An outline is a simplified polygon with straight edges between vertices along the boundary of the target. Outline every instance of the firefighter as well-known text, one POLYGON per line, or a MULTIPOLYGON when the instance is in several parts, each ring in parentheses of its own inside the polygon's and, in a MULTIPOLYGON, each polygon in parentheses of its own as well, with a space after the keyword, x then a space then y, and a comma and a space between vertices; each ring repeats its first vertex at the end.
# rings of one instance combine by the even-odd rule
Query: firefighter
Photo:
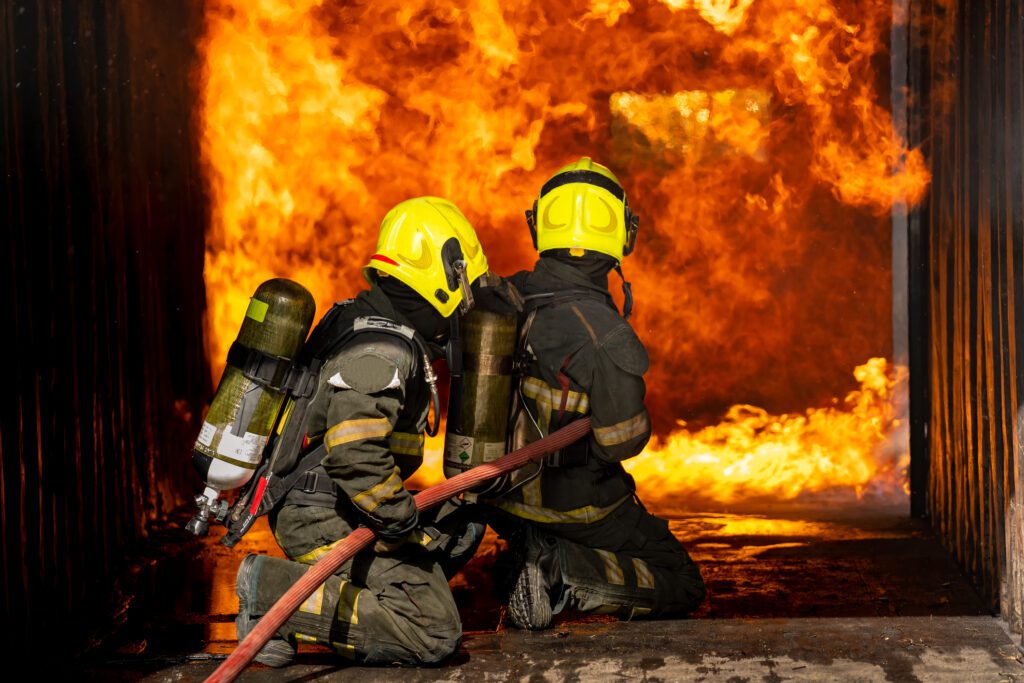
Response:
MULTIPOLYGON (((634 248, 638 224, 618 180, 610 170, 586 157, 559 170, 543 186, 526 219, 540 257, 533 269, 510 278, 527 302, 522 316, 519 347, 521 413, 525 416, 514 426, 522 441, 533 441, 580 417, 590 415, 594 427, 591 436, 548 458, 539 473, 491 502, 500 511, 497 526, 508 535, 517 564, 512 574, 508 614, 513 625, 525 629, 544 629, 551 625, 553 615, 566 608, 629 618, 688 613, 704 600, 705 588, 697 566, 670 531, 667 522, 647 512, 636 495, 634 481, 620 463, 640 453, 652 433, 644 399, 648 358, 645 348, 612 299, 608 289, 608 276, 634 248)), ((626 317, 632 305, 631 290, 623 278, 626 317)))
POLYGON ((320 642, 344 656, 368 663, 428 664, 440 661, 455 651, 461 636, 460 618, 439 559, 471 555, 483 526, 459 522, 457 513, 435 521, 419 518, 412 496, 402 482, 420 465, 433 394, 436 430, 436 397, 430 365, 449 333, 450 318, 467 307, 489 266, 473 227, 452 202, 425 196, 400 203, 383 218, 376 252, 363 270, 371 288, 332 310, 332 325, 350 330, 363 326, 324 361, 315 394, 308 405, 307 452, 322 442, 327 455, 305 473, 270 516, 271 529, 290 561, 251 554, 241 563, 235 584, 240 603, 236 630, 241 641, 281 595, 320 557, 362 524, 373 528, 379 539, 372 552, 363 552, 344 565, 297 610, 255 659, 277 667, 291 663, 298 642, 320 642))

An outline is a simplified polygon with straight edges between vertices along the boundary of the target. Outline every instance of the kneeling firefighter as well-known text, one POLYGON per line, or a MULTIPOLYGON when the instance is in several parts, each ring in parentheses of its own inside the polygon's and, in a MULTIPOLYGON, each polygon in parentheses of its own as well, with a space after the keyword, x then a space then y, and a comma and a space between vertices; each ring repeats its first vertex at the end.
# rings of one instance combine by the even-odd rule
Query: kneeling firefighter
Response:
POLYGON ((298 641, 320 643, 345 656, 369 663, 434 663, 453 653, 462 635, 460 621, 443 564, 459 557, 468 559, 478 543, 483 527, 469 523, 452 502, 432 519, 421 519, 403 481, 421 464, 432 399, 435 408, 431 435, 437 430, 437 393, 431 364, 447 339, 458 310, 472 308, 474 297, 495 299, 495 292, 480 290, 489 265, 473 228, 455 205, 444 199, 425 197, 401 202, 382 221, 377 249, 363 270, 371 289, 334 307, 312 332, 302 353, 313 387, 306 397, 287 403, 266 473, 260 471, 229 517, 229 539, 237 540, 253 516, 266 511, 276 539, 291 561, 253 555, 246 557, 238 571, 236 587, 239 599, 238 636, 240 641, 309 566, 360 525, 370 526, 380 537, 372 552, 361 553, 332 576, 292 615, 256 659, 273 667, 290 663, 298 641))
POLYGON ((540 257, 533 271, 521 272, 509 279, 527 300, 520 321, 517 357, 518 381, 511 447, 533 441, 586 414, 594 424, 591 436, 547 458, 542 467, 531 474, 518 474, 511 490, 487 501, 499 512, 493 525, 508 538, 518 562, 511 574, 508 616, 515 626, 526 629, 547 629, 554 614, 565 608, 631 618, 691 612, 704 599, 705 589, 698 569, 663 520, 648 513, 636 496, 634 481, 619 463, 640 453, 650 436, 650 421, 644 402, 648 354, 626 319, 632 305, 632 293, 624 279, 625 311, 620 315, 608 290, 607 277, 634 248, 639 224, 614 173, 585 157, 561 169, 544 184, 526 219, 540 257))

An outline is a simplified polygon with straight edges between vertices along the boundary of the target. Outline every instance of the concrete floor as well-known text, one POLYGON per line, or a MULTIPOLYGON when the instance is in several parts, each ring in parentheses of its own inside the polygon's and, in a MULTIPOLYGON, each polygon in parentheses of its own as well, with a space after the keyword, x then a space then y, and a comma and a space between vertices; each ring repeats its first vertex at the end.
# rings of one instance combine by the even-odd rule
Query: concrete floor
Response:
MULTIPOLYGON (((552 631, 527 633, 503 627, 501 608, 489 595, 490 571, 501 545, 493 536, 452 585, 466 631, 461 651, 443 667, 431 669, 379 669, 339 665, 331 655, 313 649, 301 651, 296 665, 280 671, 252 665, 241 680, 475 681, 480 680, 691 680, 1024 681, 1024 655, 983 604, 924 524, 907 518, 903 509, 876 509, 852 513, 809 510, 764 514, 674 514, 671 527, 701 566, 709 589, 709 599, 691 619, 628 623, 573 614, 560 615, 552 631)), ((170 556, 153 562, 126 606, 124 627, 79 663, 79 673, 92 680, 201 681, 235 645, 233 620, 237 607, 232 583, 239 560, 248 552, 280 554, 265 526, 260 526, 234 551, 219 546, 216 534, 201 542, 190 541, 173 527, 153 541, 170 556)))

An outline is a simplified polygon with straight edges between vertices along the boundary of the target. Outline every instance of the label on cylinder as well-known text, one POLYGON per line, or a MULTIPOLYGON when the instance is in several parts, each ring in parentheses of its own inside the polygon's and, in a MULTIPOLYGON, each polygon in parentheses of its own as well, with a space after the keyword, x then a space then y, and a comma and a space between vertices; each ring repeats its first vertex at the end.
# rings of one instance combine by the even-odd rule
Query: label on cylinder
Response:
POLYGON ((485 442, 480 444, 482 453, 482 462, 491 462, 500 458, 505 454, 505 442, 485 442))
POLYGON ((216 434, 216 426, 208 422, 204 422, 199 434, 197 441, 204 446, 208 447, 211 445, 216 434))
POLYGON ((446 437, 444 459, 448 462, 470 466, 472 458, 475 441, 474 437, 454 434, 450 434, 446 437))
POLYGON ((225 428, 217 448, 217 453, 225 457, 254 464, 258 462, 267 437, 246 431, 242 436, 237 436, 231 433, 231 425, 225 428))

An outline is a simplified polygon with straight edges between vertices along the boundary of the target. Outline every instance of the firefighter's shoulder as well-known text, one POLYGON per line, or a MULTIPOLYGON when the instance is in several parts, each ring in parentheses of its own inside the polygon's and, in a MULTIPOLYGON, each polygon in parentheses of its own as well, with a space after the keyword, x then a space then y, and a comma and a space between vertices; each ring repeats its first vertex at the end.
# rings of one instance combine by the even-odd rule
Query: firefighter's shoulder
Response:
POLYGON ((325 363, 321 377, 326 377, 328 384, 338 389, 350 389, 366 395, 402 388, 416 367, 415 355, 410 345, 391 335, 371 333, 360 334, 325 363))
POLYGON ((567 317, 575 322, 588 339, 590 347, 595 354, 607 354, 615 365, 631 374, 641 376, 645 374, 649 365, 648 355, 644 346, 629 323, 613 308, 602 302, 583 299, 571 304, 573 315, 567 317))
POLYGON ((599 342, 599 352, 606 354, 616 366, 630 374, 642 377, 647 371, 649 367, 649 358, 645 347, 631 326, 624 319, 620 318, 620 323, 608 331, 599 342))

